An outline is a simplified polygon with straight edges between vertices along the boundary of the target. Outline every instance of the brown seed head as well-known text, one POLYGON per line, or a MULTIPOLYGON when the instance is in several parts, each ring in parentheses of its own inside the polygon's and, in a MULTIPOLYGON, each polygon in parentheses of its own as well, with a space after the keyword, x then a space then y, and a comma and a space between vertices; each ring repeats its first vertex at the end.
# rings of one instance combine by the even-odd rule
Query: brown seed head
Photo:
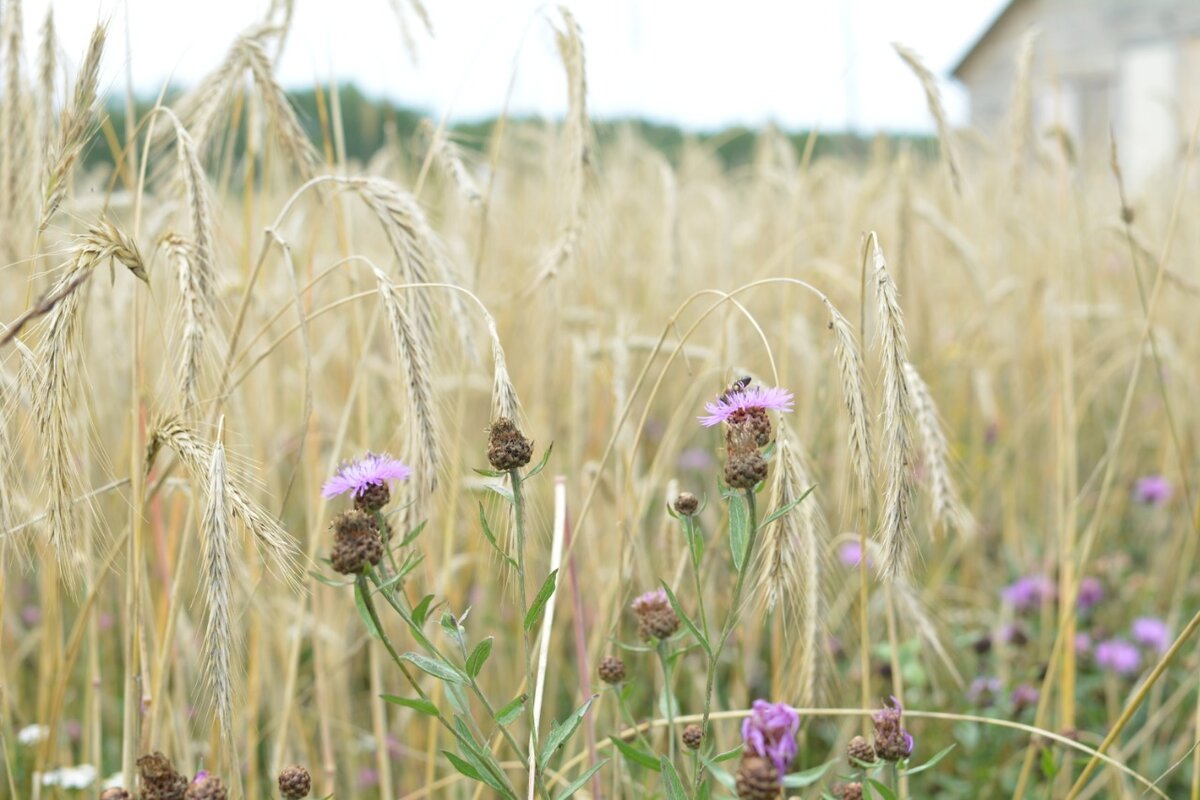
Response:
POLYGON ((172 763, 159 751, 139 757, 137 761, 141 782, 141 792, 142 800, 184 800, 188 784, 187 779, 176 771, 172 763))
POLYGON ((728 485, 736 489, 750 490, 767 477, 767 463, 756 443, 756 434, 752 426, 744 422, 738 425, 731 425, 727 430, 727 451, 725 467, 725 478, 728 485))
POLYGON ((624 662, 619 657, 613 656, 606 656, 600 662, 598 668, 599 677, 607 684, 616 684, 622 682, 626 676, 626 670, 624 662))
POLYGON ((311 790, 311 777, 307 769, 300 765, 292 765, 283 769, 278 776, 278 785, 281 794, 285 800, 300 800, 308 796, 311 790))
POLYGON ((228 791, 223 785, 221 779, 213 775, 205 775, 198 778, 188 785, 184 796, 185 800, 228 800, 228 791))
POLYGON ((684 745, 689 749, 694 750, 698 750, 702 744, 703 736, 702 728, 697 724, 692 723, 685 727, 682 733, 681 738, 684 745))
POLYGON ((871 744, 861 735, 857 735, 850 740, 847 747, 847 754, 850 760, 851 765, 857 766, 858 763, 869 764, 873 764, 876 760, 875 750, 871 744))
POLYGON ((638 621, 638 632, 642 639, 648 641, 654 639, 662 640, 671 637, 679 628, 680 622, 664 590, 659 589, 645 593, 634 600, 631 607, 638 621))
POLYGON ((682 492, 676 498, 673 505, 674 510, 682 516, 691 517, 699 510, 699 500, 695 495, 689 492, 682 492))
POLYGON ((781 788, 779 772, 770 759, 744 753, 736 778, 736 791, 740 800, 776 800, 779 796, 781 788))
POLYGON ((358 511, 348 511, 339 517, 343 524, 335 523, 335 542, 330 556, 333 569, 340 574, 358 574, 368 565, 378 565, 383 553, 383 545, 379 533, 373 524, 366 526, 360 524, 362 520, 369 519, 367 515, 358 511))
POLYGON ((490 464, 496 471, 505 471, 526 466, 532 458, 533 445, 522 433, 513 420, 501 416, 490 426, 487 456, 490 464))
POLYGON ((386 482, 369 484, 354 498, 355 508, 365 512, 373 512, 383 508, 390 500, 390 491, 386 482))
POLYGON ((100 800, 131 800, 131 795, 125 789, 118 787, 113 787, 105 790, 100 796, 100 800))

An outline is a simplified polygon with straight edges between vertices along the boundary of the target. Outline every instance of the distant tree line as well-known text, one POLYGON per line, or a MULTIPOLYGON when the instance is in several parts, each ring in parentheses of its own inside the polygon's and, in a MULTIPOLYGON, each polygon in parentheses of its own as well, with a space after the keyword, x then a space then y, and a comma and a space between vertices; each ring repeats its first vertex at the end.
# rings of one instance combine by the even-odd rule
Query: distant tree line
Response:
MULTIPOLYGON (((367 97, 355 84, 343 84, 336 87, 346 158, 364 163, 385 144, 390 131, 403 145, 413 142, 422 121, 430 115, 385 99, 367 97)), ((677 163, 685 142, 689 139, 708 144, 727 169, 752 163, 761 131, 739 125, 717 131, 691 132, 674 125, 658 123, 639 118, 595 120, 593 126, 597 146, 602 149, 626 128, 660 151, 672 163, 677 163)), ((329 139, 331 91, 323 87, 288 92, 301 121, 320 150, 329 139)), ((813 157, 835 156, 862 160, 869 155, 877 138, 847 133, 820 132, 813 146, 813 157)), ((89 165, 113 161, 113 142, 124 143, 126 119, 124 103, 118 98, 110 103, 106 130, 100 133, 85 157, 89 165)), ((454 123, 451 128, 460 147, 484 151, 498 119, 494 117, 454 123)), ((887 135, 889 146, 904 144, 918 157, 936 158, 937 139, 929 135, 887 135)), ((784 133, 795 149, 797 156, 804 152, 810 131, 796 131, 784 133)), ((546 124, 543 119, 532 117, 509 117, 509 124, 546 124)), ((136 103, 137 118, 142 119, 153 103, 141 99, 136 103)), ((239 130, 231 143, 237 156, 243 147, 243 132, 239 130)), ((179 93, 169 93, 167 102, 179 93)))

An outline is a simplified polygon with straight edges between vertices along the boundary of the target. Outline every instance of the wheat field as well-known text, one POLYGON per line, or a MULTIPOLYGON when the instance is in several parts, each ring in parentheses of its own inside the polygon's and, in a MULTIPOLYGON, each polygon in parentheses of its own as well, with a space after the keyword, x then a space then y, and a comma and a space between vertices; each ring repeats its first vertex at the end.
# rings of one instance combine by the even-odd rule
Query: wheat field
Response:
POLYGON ((465 139, 432 119, 412 141, 394 137, 367 164, 348 160, 336 87, 323 87, 320 118, 302 121, 273 72, 289 18, 286 3, 236 39, 205 81, 114 131, 96 81, 107 38, 101 25, 63 91, 52 24, 45 25, 37 63, 21 65, 19 6, 10 0, 0 122, 0 246, 3 250, 0 454, 0 795, 16 798, 255 798, 308 796, 345 798, 1200 797, 1196 550, 1200 259, 1199 198, 1191 145, 1158 180, 1126 187, 1119 156, 1084 165, 1062 135, 1032 134, 1018 67, 1009 135, 952 129, 944 118, 934 78, 911 50, 897 51, 927 92, 941 145, 933 157, 881 137, 864 158, 815 155, 816 133, 800 149, 774 128, 757 134, 753 162, 729 168, 708 141, 687 140, 675 159, 624 128, 599 143, 587 111, 587 37, 567 10, 549 8, 540 23, 562 55, 563 116, 544 123, 501 120, 484 139, 465 139), (338 468, 374 452, 389 471, 382 503, 329 490, 338 468), (740 398, 749 410, 707 427, 698 418, 740 398), (81 155, 98 147, 111 165, 85 168, 81 155))

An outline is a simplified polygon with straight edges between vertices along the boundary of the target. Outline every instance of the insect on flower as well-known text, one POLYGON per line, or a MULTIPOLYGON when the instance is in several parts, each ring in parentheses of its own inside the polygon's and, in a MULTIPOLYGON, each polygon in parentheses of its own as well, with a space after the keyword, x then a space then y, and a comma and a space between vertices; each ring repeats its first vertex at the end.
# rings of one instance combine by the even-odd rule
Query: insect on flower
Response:
POLYGON ((744 376, 733 381, 719 396, 718 400, 721 402, 729 402, 732 396, 743 392, 748 387, 752 380, 751 376, 744 376))

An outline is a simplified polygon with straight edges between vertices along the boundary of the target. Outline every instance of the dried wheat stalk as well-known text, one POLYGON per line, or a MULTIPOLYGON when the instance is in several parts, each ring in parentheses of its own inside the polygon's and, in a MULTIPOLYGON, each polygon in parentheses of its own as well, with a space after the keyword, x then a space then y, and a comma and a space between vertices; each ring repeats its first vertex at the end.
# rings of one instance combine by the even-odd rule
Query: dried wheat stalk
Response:
POLYGON ((869 238, 873 253, 879 321, 879 336, 883 381, 883 421, 885 488, 878 536, 883 553, 881 568, 883 574, 892 580, 908 575, 913 548, 910 514, 912 495, 912 446, 911 421, 913 416, 912 395, 904 367, 907 362, 907 347, 902 316, 895 284, 890 275, 876 236, 873 232, 869 238))
POLYGON ((103 221, 88 232, 76 246, 70 267, 50 292, 58 300, 48 312, 36 357, 38 373, 34 375, 34 410, 38 431, 44 442, 46 455, 43 461, 43 482, 49 494, 47 513, 48 537, 69 581, 79 579, 85 550, 79 540, 83 530, 73 500, 80 483, 75 472, 74 440, 69 429, 70 391, 79 328, 80 288, 98 265, 110 258, 117 259, 145 282, 147 276, 137 247, 109 222, 103 221))
POLYGON ((211 448, 206 487, 206 499, 202 523, 202 577, 207 609, 207 620, 204 637, 204 670, 223 743, 233 742, 233 699, 232 650, 236 641, 232 628, 232 585, 233 517, 228 488, 229 479, 223 444, 218 440, 211 448))
POLYGON ((952 136, 953 132, 941 100, 935 77, 914 51, 903 45, 894 42, 893 47, 901 58, 920 80, 930 112, 934 118, 939 140, 942 158, 950 173, 955 191, 961 193, 961 175, 952 136))
POLYGON ((851 463, 855 476, 860 500, 865 503, 873 487, 873 470, 865 385, 865 372, 861 353, 851 325, 827 297, 823 301, 830 315, 830 325, 835 335, 835 352, 843 398, 849 418, 849 432, 848 441, 851 463))
MULTIPOLYGON (((300 552, 293 539, 287 535, 279 522, 250 497, 237 479, 232 476, 226 483, 226 494, 233 514, 254 536, 260 553, 269 569, 297 587, 300 552)), ((199 436, 177 417, 168 417, 155 426, 148 445, 147 468, 152 464, 156 454, 165 446, 175 452, 195 481, 207 481, 213 457, 213 445, 199 436)))
POLYGON ((953 529, 961 533, 970 534, 974 532, 974 520, 969 510, 964 506, 950 477, 948 465, 948 445, 938 417, 937 409, 931 394, 914 365, 905 363, 905 373, 911 390, 915 415, 923 446, 923 457, 931 498, 933 520, 946 529, 953 529))
POLYGON ((106 39, 106 26, 98 25, 94 30, 76 81, 71 99, 61 113, 58 136, 52 142, 47 159, 48 170, 43 191, 39 231, 44 231, 59 208, 65 196, 72 169, 95 126, 99 66, 106 39))

